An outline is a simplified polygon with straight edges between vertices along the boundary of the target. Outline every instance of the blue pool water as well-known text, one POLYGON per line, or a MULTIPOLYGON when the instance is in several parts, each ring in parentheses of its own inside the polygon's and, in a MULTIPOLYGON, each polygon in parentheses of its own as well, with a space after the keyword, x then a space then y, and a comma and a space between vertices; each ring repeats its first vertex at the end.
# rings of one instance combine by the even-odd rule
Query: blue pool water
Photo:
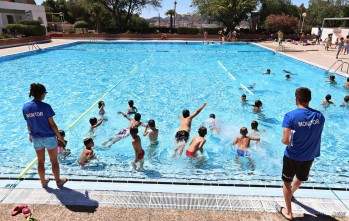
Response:
MULTIPOLYGON (((301 86, 309 87, 313 93, 311 107, 324 111, 326 122, 323 134, 322 155, 314 164, 308 186, 323 186, 322 180, 336 188, 349 185, 349 158, 347 136, 349 128, 348 109, 339 107, 344 97, 349 91, 343 88, 344 77, 336 76, 338 86, 331 86, 327 81, 325 71, 251 44, 203 45, 199 43, 114 43, 104 42, 102 43, 77 43, 44 50, 0 58, 1 71, 0 80, 1 93, 0 126, 0 164, 2 177, 16 177, 36 155, 28 139, 26 125, 21 112, 22 105, 29 100, 28 95, 30 82, 39 82, 45 85, 48 91, 45 101, 51 104, 56 113, 55 120, 59 128, 66 131, 67 148, 71 149, 72 155, 61 162, 61 173, 65 176, 86 179, 131 180, 185 182, 209 182, 229 184, 280 184, 280 178, 284 146, 281 142, 282 132, 281 122, 285 113, 296 108, 294 96, 295 89, 301 86), (213 112, 224 124, 222 132, 218 137, 208 134, 205 146, 204 163, 189 159, 184 155, 180 158, 172 158, 175 132, 179 125, 178 115, 186 108, 193 112, 204 102, 208 102, 206 108, 193 120, 191 138, 197 134, 197 129, 213 112), (143 149, 146 151, 144 172, 132 173, 130 162, 135 158, 130 136, 122 140, 108 150, 101 146, 102 142, 128 125, 128 121, 116 113, 127 109, 128 99, 133 99, 145 123, 150 119, 154 119, 160 132, 159 139, 160 143, 157 148, 150 148, 148 138, 141 136, 143 149), (90 117, 98 117, 98 111, 96 106, 69 130, 69 126, 97 100, 119 82, 121 81, 104 99, 109 120, 97 129, 95 143, 98 160, 83 168, 79 167, 76 162, 83 148, 83 140, 88 134, 90 117), (259 128, 267 131, 260 134, 261 142, 257 145, 252 141, 250 160, 240 158, 236 160, 236 147, 231 145, 231 141, 238 135, 240 127, 245 126, 249 128, 252 120, 259 121, 259 128), (240 97, 244 92, 251 105, 257 98, 263 101, 263 113, 253 114, 251 106, 245 106, 240 103, 240 97), (332 99, 337 106, 324 109, 320 104, 328 92, 332 95, 332 99), (241 83, 247 86, 255 82, 254 96, 239 89, 241 83), (297 73, 289 81, 285 81, 284 69, 297 73), (219 62, 237 79, 235 81, 222 67, 219 62), (269 67, 273 75, 262 75, 269 67)), ((27 177, 36 176, 36 166, 28 171, 27 177)), ((51 172, 48 163, 47 172, 51 172)), ((144 130, 141 126, 140 135, 144 130)))

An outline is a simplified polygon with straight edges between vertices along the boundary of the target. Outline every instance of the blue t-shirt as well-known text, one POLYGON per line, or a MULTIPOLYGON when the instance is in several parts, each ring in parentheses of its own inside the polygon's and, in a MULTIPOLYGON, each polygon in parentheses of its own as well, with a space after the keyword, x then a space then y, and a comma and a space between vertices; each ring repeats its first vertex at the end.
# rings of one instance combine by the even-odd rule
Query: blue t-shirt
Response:
POLYGON ((283 122, 281 127, 291 129, 290 146, 287 146, 284 152, 284 155, 294 160, 301 161, 308 161, 312 160, 316 157, 320 156, 321 135, 324 126, 325 118, 321 112, 310 108, 299 108, 286 114, 285 114, 283 122))
POLYGON ((30 128, 31 135, 34 137, 51 137, 55 136, 55 134, 50 125, 48 120, 49 118, 54 116, 55 114, 53 110, 49 104, 40 101, 37 101, 33 102, 29 102, 25 104, 24 103, 23 110, 22 108, 24 118, 27 122, 30 128))

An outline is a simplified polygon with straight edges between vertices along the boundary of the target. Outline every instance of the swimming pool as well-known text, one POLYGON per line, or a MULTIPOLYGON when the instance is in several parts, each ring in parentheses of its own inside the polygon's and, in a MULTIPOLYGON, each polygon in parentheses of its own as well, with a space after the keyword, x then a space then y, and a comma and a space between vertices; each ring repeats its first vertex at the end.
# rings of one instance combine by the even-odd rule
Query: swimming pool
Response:
MULTIPOLYGON (((341 86, 346 79, 337 75, 338 86, 331 86, 327 81, 325 71, 251 44, 202 45, 201 43, 147 43, 143 42, 115 43, 109 42, 87 43, 81 42, 44 50, 0 58, 1 67, 0 86, 2 90, 0 124, 1 142, 0 157, 1 177, 16 177, 36 155, 28 140, 25 124, 21 112, 22 104, 30 100, 27 96, 30 82, 39 82, 45 85, 49 93, 45 101, 51 104, 56 113, 55 120, 60 129, 66 130, 67 148, 72 150, 72 155, 62 162, 61 174, 79 179, 144 181, 265 185, 279 185, 284 147, 280 140, 282 135, 281 123, 285 113, 295 108, 294 91, 297 87, 304 86, 309 87, 313 93, 311 106, 324 112, 326 119, 322 145, 322 155, 315 163, 307 186, 323 186, 322 181, 326 181, 333 187, 343 188, 349 184, 348 147, 346 140, 349 122, 346 117, 349 109, 338 107, 348 91, 341 86), (184 108, 194 112, 203 102, 207 102, 205 109, 193 120, 191 138, 197 134, 197 129, 212 112, 225 124, 219 137, 208 134, 205 146, 204 164, 189 159, 184 155, 180 158, 172 158, 174 144, 173 139, 179 123, 178 117, 184 108), (141 137, 143 147, 146 151, 144 172, 130 173, 131 165, 134 155, 130 137, 122 140, 108 150, 101 146, 102 142, 129 124, 122 116, 116 115, 117 111, 126 111, 128 99, 133 99, 142 117, 143 123, 153 118, 160 131, 158 148, 153 149, 148 147, 149 139, 141 137), (97 129, 95 141, 98 160, 84 168, 80 168, 76 162, 83 147, 82 141, 88 132, 90 116, 98 116, 97 106, 68 131, 68 127, 99 98, 121 81, 104 99, 109 120, 97 129), (252 142, 250 161, 243 158, 236 159, 236 147, 231 146, 231 141, 238 135, 240 127, 245 126, 249 128, 252 120, 259 121, 259 128, 267 131, 260 134, 261 141, 258 146, 252 142), (253 114, 251 106, 241 105, 240 97, 244 92, 251 105, 257 98, 263 101, 263 113, 253 114), (332 99, 338 106, 325 109, 319 104, 328 93, 332 94, 332 99), (256 83, 253 95, 239 89, 241 83, 246 86, 256 83), (291 77, 291 81, 285 81, 284 68, 298 74, 291 77), (262 75, 270 67, 272 75, 262 75), (233 75, 228 74, 223 67, 233 75)), ((36 176, 35 165, 25 177, 36 176)), ((51 172, 48 165, 47 172, 51 172)))

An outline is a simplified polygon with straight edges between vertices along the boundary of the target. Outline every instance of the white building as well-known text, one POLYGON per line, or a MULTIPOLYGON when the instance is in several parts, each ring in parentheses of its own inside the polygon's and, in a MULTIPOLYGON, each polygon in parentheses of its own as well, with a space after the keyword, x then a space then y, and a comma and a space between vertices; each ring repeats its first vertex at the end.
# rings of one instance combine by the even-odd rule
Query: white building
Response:
POLYGON ((6 24, 15 24, 19 22, 21 20, 29 19, 30 20, 37 20, 41 21, 43 26, 47 27, 47 23, 45 10, 44 6, 40 6, 36 4, 34 0, 0 0, 0 34, 4 33, 3 32, 3 29, 6 24))

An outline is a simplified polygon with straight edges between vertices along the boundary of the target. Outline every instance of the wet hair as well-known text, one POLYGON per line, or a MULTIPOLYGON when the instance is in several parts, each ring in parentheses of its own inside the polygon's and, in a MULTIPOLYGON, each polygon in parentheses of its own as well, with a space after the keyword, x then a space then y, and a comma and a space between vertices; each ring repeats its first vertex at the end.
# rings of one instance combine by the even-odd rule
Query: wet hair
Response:
POLYGON ((311 92, 309 88, 303 87, 299 87, 301 88, 297 88, 295 92, 295 96, 298 101, 302 103, 309 103, 311 100, 311 92))
POLYGON ((132 127, 134 128, 130 128, 130 134, 133 135, 137 135, 138 133, 138 128, 136 127, 132 127))
POLYGON ((331 98, 331 95, 329 94, 327 94, 325 98, 328 102, 331 98))
POLYGON ((93 139, 91 138, 85 138, 83 142, 85 146, 86 146, 92 142, 93 142, 93 139))
POLYGON ((246 97, 246 94, 242 94, 241 97, 246 97))
POLYGON ((341 37, 340 40, 344 40, 344 37, 341 37))
POLYGON ((186 118, 190 116, 190 114, 189 110, 186 109, 182 111, 182 114, 184 118, 186 118))
POLYGON ((65 133, 64 130, 59 130, 59 134, 63 137, 65 137, 65 133))
POLYGON ((247 128, 246 127, 242 127, 240 130, 240 134, 244 136, 246 136, 248 132, 247 128))
POLYGON ((103 101, 99 101, 98 104, 98 108, 101 108, 104 102, 103 101))
POLYGON ((349 76, 347 79, 347 82, 349 82, 349 76))
POLYGON ((130 107, 133 107, 134 105, 134 101, 133 100, 129 100, 128 103, 130 107))
POLYGON ((254 106, 257 107, 261 107, 262 106, 262 102, 260 100, 256 100, 254 106))
POLYGON ((267 72, 270 72, 272 70, 268 69, 267 68, 267 72))
POLYGON ((258 130, 258 125, 259 125, 257 121, 253 120, 251 123, 251 128, 254 130, 258 130))
POLYGON ((215 114, 210 114, 210 116, 208 117, 215 119, 215 114))
POLYGON ((93 126, 97 124, 97 118, 95 117, 91 117, 89 121, 92 127, 93 126))
POLYGON ((292 77, 288 74, 284 77, 288 78, 292 77))
POLYGON ((198 130, 198 134, 202 137, 204 137, 207 133, 207 128, 205 126, 201 126, 198 130))
POLYGON ((137 113, 136 113, 134 117, 134 120, 139 121, 141 120, 141 114, 137 113))
POLYGON ((330 81, 331 80, 335 80, 335 76, 334 75, 330 75, 332 76, 329 76, 330 81))
POLYGON ((151 119, 151 120, 148 121, 149 128, 150 127, 155 127, 155 121, 151 119))
POLYGON ((36 99, 40 99, 43 94, 46 93, 46 89, 45 86, 39 83, 32 83, 30 86, 30 88, 29 97, 33 96, 36 99))
POLYGON ((347 102, 349 102, 349 95, 348 95, 344 97, 344 101, 347 102))

